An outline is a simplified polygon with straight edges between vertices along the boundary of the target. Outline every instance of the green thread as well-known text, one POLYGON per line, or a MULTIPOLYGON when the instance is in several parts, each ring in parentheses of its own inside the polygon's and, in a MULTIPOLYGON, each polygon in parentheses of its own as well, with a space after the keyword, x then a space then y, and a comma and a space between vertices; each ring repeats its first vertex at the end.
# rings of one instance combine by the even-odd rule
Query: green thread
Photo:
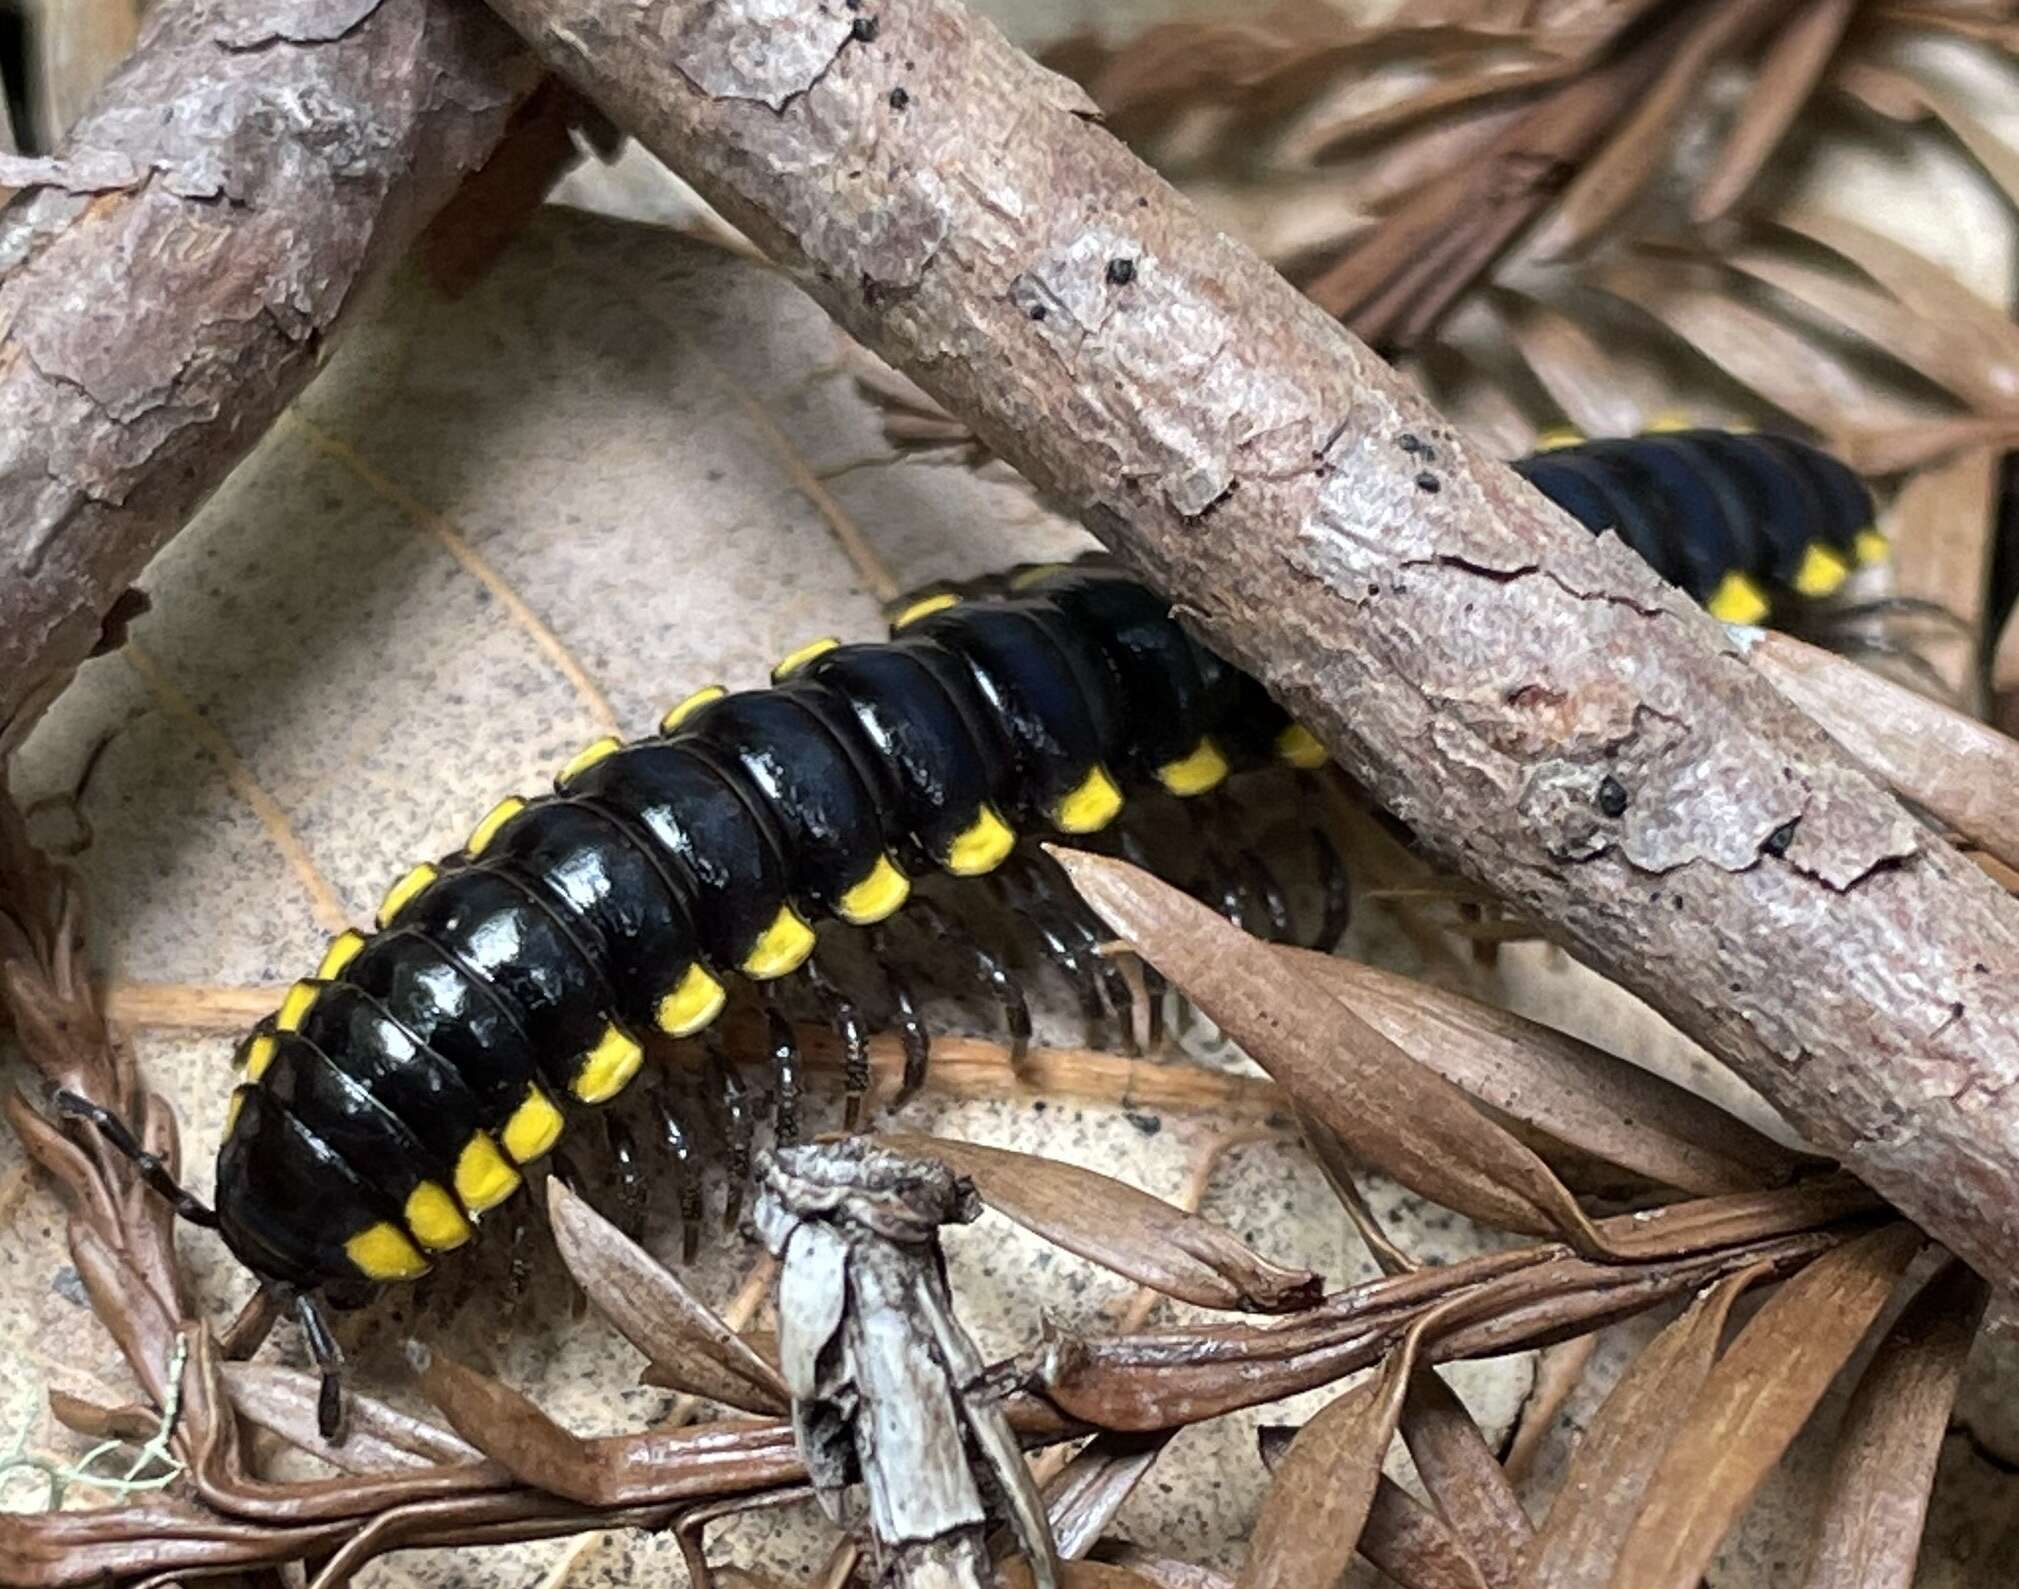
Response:
POLYGON ((92 1472, 97 1461, 129 1444, 117 1438, 99 1442, 73 1464, 61 1465, 25 1453, 27 1429, 21 1430, 8 1457, 0 1463, 0 1484, 17 1472, 41 1473, 48 1487, 43 1511, 59 1510, 69 1485, 85 1483, 118 1496, 165 1488, 183 1473, 185 1466, 170 1453, 169 1444, 179 1412, 182 1374, 188 1355, 187 1338, 178 1334, 169 1359, 164 1404, 156 1431, 143 1443, 122 1476, 92 1472), (158 1463, 163 1471, 143 1478, 143 1472, 158 1463))

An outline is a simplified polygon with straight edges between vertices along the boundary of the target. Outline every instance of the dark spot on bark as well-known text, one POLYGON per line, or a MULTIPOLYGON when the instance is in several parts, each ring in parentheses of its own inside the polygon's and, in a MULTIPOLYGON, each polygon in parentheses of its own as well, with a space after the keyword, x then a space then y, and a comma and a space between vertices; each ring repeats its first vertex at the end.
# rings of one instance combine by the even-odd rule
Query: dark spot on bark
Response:
POLYGON ((1973 972, 1980 975, 1988 974, 1988 966, 1982 962, 1975 962, 1972 967, 1973 972))
POLYGON ((1405 431, 1399 434, 1396 440, 1399 447, 1407 454, 1415 455, 1424 447, 1421 439, 1412 432, 1405 431))
POLYGON ((1133 259, 1119 257, 1109 260, 1106 269, 1106 278, 1109 284, 1120 287, 1130 284, 1136 277, 1136 263, 1133 259))
POLYGON ((1029 318, 1033 321, 1042 321, 1046 319, 1048 311, 1044 304, 1035 304, 1029 311, 1029 318))
POLYGON ((908 91, 901 85, 891 89, 888 98, 888 103, 893 110, 902 111, 906 109, 911 101, 908 91))
POLYGON ((1595 799, 1598 807, 1607 818, 1616 819, 1623 816, 1630 803, 1629 790, 1615 777, 1609 774, 1600 782, 1595 799))
POLYGON ((1125 1119, 1146 1137, 1155 1137, 1161 1130, 1162 1123, 1159 1116, 1145 1112, 1125 1111, 1125 1119))
POLYGON ((874 16, 859 16, 852 25, 851 36, 855 42, 866 44, 874 42, 879 33, 879 20, 874 16))
POLYGON ((1793 819, 1777 828, 1766 838, 1761 847, 1763 853, 1778 858, 1785 855, 1794 840, 1800 818, 1793 819))
POLYGON ((1381 592, 1381 588, 1379 584, 1370 582, 1367 587, 1367 593, 1370 598, 1378 596, 1381 592))
POLYGON ((1139 196, 1136 202, 1136 206, 1140 209, 1149 207, 1150 201, 1147 196, 1139 196))
POLYGON ((1418 474, 1414 482, 1418 489, 1427 493, 1436 494, 1441 488, 1441 483, 1435 475, 1426 471, 1418 474))

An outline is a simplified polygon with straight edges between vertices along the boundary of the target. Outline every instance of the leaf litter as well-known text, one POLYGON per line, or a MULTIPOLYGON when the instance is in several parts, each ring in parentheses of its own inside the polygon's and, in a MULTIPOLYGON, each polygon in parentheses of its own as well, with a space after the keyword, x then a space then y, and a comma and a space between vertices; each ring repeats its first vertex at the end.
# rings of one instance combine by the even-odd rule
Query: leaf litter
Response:
MULTIPOLYGON (((1711 1484, 1718 1505, 1686 1529, 1612 1516, 1613 1548, 1642 1552, 1666 1528, 1660 1570, 1684 1576, 1732 1519, 1889 1295, 1916 1239, 1896 1227, 1873 1230, 1870 1198, 1658 1086, 1613 1057, 1420 988, 1344 989, 1358 969, 1284 972, 1258 944, 1229 972, 1179 941, 1173 978, 1209 1015, 1230 1011, 1297 1104, 1321 1123, 1320 1158, 1343 1195, 1368 1165, 1406 1168, 1430 1196, 1548 1242, 1455 1265, 1416 1269, 1393 1241, 1379 1252, 1392 1277, 1321 1299, 1306 1271, 1268 1263, 1215 1227, 1146 1197, 1118 1232, 1070 1205, 1103 1178, 1041 1172, 1033 1193, 1025 1157, 971 1148, 969 1161, 1043 1236, 1179 1300, 1289 1307, 1279 1326, 1190 1324, 1100 1343, 1069 1336, 990 1370, 1019 1438, 1040 1445, 1101 1428, 1089 1412, 1113 1412, 1112 1453, 1088 1459, 1088 1549, 1110 1560, 1066 1567, 1083 1589, 1155 1582, 1212 1589, 1212 1571, 1097 1537, 1173 1426, 1373 1366, 1354 1416, 1381 1446, 1409 1417, 1450 1437, 1428 1465, 1440 1516, 1375 1475, 1363 1502, 1356 1448, 1344 1492, 1402 1582, 1503 1582, 1524 1531, 1463 1409, 1429 1407, 1415 1358, 1584 1341, 1600 1323, 1707 1286, 1723 1302, 1646 1370, 1655 1386, 1620 1438, 1652 1447, 1665 1475, 1711 1484), (1608 1218, 1589 1208, 1497 1116, 1545 1131, 1697 1201, 1608 1218), (1324 1073, 1314 1042, 1269 1026, 1269 999, 1339 1032, 1367 1101, 1408 1100, 1370 1125, 1324 1073), (1788 1320, 1823 1296, 1843 1317, 1796 1353, 1788 1385, 1765 1384, 1761 1364, 1781 1368, 1792 1323, 1755 1335, 1781 1299, 1788 1320), (1718 1359, 1724 1312, 1739 1289, 1794 1277, 1718 1359), (1758 1437, 1727 1450, 1708 1432, 1733 1423, 1758 1437)), ((696 1430, 577 1436, 529 1398, 441 1353, 420 1354, 421 1380, 459 1433, 370 1399, 360 1403, 354 1474, 256 1501, 217 1410, 229 1403, 303 1450, 315 1450, 304 1378, 270 1364, 223 1364, 199 1345, 177 1434, 203 1500, 260 1519, 210 1527, 183 1501, 135 1501, 120 1515, 178 1546, 187 1564, 296 1560, 351 1535, 317 1580, 338 1583, 380 1550, 434 1539, 503 1540, 596 1526, 670 1523, 676 1502, 707 1493, 771 1505, 799 1482, 778 1423, 733 1418, 696 1430), (396 1507, 357 1530, 356 1520, 394 1495, 432 1496, 433 1515, 396 1507)), ((1800 407, 1857 457, 1912 469, 2003 436, 2007 341, 1931 343, 1920 319, 1962 313, 1939 268, 1809 218, 1806 231, 1877 284, 1851 288, 1761 255, 1757 238, 1725 252, 1720 270, 1770 277, 1897 363, 1930 356, 1961 411, 1921 415, 1787 322, 1703 287, 1694 342, 1721 350, 1754 395, 1800 407)), ((1568 8, 1475 6, 1401 34, 1342 30, 1291 6, 1218 58, 1245 62, 1227 82, 1192 82, 1250 128, 1282 125, 1337 72, 1415 52, 1446 65, 1513 49, 1532 57, 1391 109, 1334 118, 1340 135, 1392 143, 1498 100, 1549 92, 1604 55, 1606 26, 1568 8)), ((776 1408, 779 1380, 766 1356, 580 1200, 554 1192, 555 1225, 572 1268, 611 1319, 680 1389, 776 1408)), ((15 1111, 39 1161, 77 1194, 79 1272, 152 1398, 183 1306, 163 1224, 118 1168, 15 1111)), ((107 1061, 66 967, 68 929, 40 871, 24 866, 10 949, 9 1002, 43 1069, 137 1105, 130 1061, 107 1061)), ((1851 1452, 1898 1439, 1925 1456, 1938 1435, 1978 1299, 1951 1271, 1887 1338, 1854 1399, 1851 1452)), ((1746 192, 1808 95, 1861 69, 1830 43, 1841 7, 1812 3, 1766 43, 1766 68, 1699 202, 1710 212, 1746 192)), ((1622 256, 1606 235, 1657 171, 1659 141, 1637 132, 1568 211, 1571 240, 1596 243, 1597 268, 1665 306, 1703 267, 1657 249, 1622 256)), ((1902 1550, 1856 1525, 1879 1508, 1918 1527, 1919 1468, 1894 1472, 1850 1455, 1834 1483, 1828 1548, 1897 1577, 1902 1550)), ((1399 331, 1425 336, 1472 279, 1489 279, 1521 228, 1500 225, 1437 245, 1435 268, 1371 298, 1399 331)), ((1602 417, 1594 341, 1554 294, 1542 294, 1525 356, 1565 405, 1602 417)), ((1170 73, 1197 39, 1181 29, 1107 79, 1147 132, 1164 126, 1170 73)), ((2008 154, 1983 122, 1930 88, 1911 96, 1894 81, 1894 109, 1934 118, 1997 177, 2008 154)), ((52 1539, 79 1546, 61 1573, 139 1561, 129 1542, 58 1517, 52 1539)), ((1892 775, 1912 782, 1972 813, 1968 777, 1935 759, 1892 775)), ((145 1434, 149 1410, 70 1401, 69 1416, 123 1437, 145 1434)), ((1300 1568, 1337 1577, 1347 1559, 1335 1535, 1300 1568)), ((1737 39, 1745 7, 1727 6, 1718 38, 1737 39)), ((1125 936, 1171 934, 1171 920, 1137 920, 1125 936)), ((1508 140, 1516 123, 1479 121, 1481 140, 1508 140)), ((957 440, 927 411, 919 435, 957 440)), ((1924 24, 1967 32, 1968 17, 1924 24)))

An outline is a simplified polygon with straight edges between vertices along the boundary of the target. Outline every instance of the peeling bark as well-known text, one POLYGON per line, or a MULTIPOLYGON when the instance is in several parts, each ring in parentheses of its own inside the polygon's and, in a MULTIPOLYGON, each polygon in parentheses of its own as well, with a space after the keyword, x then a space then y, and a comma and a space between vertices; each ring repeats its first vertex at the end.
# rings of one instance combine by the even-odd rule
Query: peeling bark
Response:
POLYGON ((2019 1075, 2019 917, 2011 903, 1836 752, 1818 729, 1754 673, 1723 631, 1613 539, 1595 540, 1442 421, 1396 375, 1093 124, 1094 105, 948 0, 638 0, 491 0, 557 71, 691 180, 853 332, 907 373, 1172 598, 1209 640, 1260 675, 1425 842, 1730 1061, 1804 1130, 2002 1285, 2019 1280, 2019 1120, 2004 1095, 2019 1075))
POLYGON ((140 44, 52 160, 0 159, 0 183, 21 189, 0 219, 0 623, 0 754, 12 747, 105 634, 105 621, 144 566, 313 375, 327 339, 375 271, 395 260, 462 178, 486 160, 539 73, 510 36, 479 12, 429 0, 180 0, 153 6, 140 44))

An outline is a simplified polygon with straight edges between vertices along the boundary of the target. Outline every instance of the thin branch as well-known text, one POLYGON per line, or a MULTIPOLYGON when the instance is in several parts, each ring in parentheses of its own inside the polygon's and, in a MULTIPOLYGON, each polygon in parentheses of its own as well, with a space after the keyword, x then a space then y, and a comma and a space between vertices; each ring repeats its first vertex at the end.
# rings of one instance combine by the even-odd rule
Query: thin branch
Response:
POLYGON ((593 0, 493 0, 494 7, 605 113, 669 162, 838 318, 1162 589, 1227 656, 1256 673, 1425 844, 1668 1016, 1766 1094, 1820 1150, 1835 1154, 1997 1283, 2019 1281, 2019 1129, 1996 1101, 2019 1077, 2019 908, 1859 772, 1735 653, 1725 632, 1612 538, 1595 539, 1467 442, 1264 263, 1209 226, 1098 125, 1086 95, 1036 66, 951 0, 888 0, 858 13, 808 2, 753 10, 688 0, 614 10, 593 0), (1627 794, 1618 816, 1600 809, 1601 784, 1627 794))
POLYGON ((21 189, 0 219, 0 407, 9 415, 0 450, 0 692, 0 752, 15 745, 87 655, 117 639, 119 605, 143 567, 309 380, 372 279, 397 259, 435 211, 495 149, 538 73, 509 37, 472 9, 418 0, 307 7, 270 0, 151 6, 139 45, 51 161, 0 160, 0 182, 21 189))

